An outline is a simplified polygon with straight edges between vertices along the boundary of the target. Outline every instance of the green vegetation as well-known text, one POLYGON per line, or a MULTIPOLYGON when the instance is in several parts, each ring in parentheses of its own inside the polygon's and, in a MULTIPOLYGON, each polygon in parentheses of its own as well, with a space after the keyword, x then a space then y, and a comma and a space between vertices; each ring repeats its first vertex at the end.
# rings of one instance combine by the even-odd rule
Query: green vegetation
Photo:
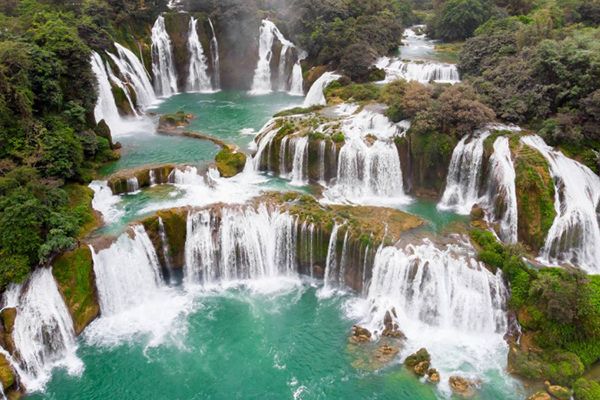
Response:
POLYGON ((497 241, 491 232, 474 229, 471 233, 471 238, 479 247, 479 258, 490 267, 501 269, 511 289, 510 308, 515 311, 522 329, 521 347, 512 344, 509 356, 509 370, 528 379, 547 380, 555 384, 571 385, 582 375, 585 369, 600 359, 600 280, 600 276, 586 276, 583 272, 556 268, 531 269, 522 259, 522 252, 518 247, 504 246, 497 241))
POLYGON ((314 112, 319 110, 323 108, 323 106, 317 105, 309 107, 296 107, 289 109, 281 111, 275 114, 274 117, 282 117, 296 115, 306 114, 314 112))
POLYGON ((80 333, 99 313, 100 309, 96 297, 94 280, 93 263, 91 251, 86 245, 69 252, 64 253, 54 261, 52 271, 67 305, 73 318, 74 326, 76 333, 80 333))
POLYGON ((600 383, 582 378, 579 378, 575 383, 573 387, 574 391, 574 396, 575 400, 594 400, 600 398, 600 383))
POLYGON ((335 81, 328 85, 324 92, 329 104, 330 103, 349 102, 367 102, 377 100, 380 95, 380 86, 371 83, 363 84, 350 83, 349 81, 343 79, 335 81))
POLYGON ((221 176, 226 177, 230 177, 234 176, 243 171, 246 161, 246 155, 242 152, 232 149, 227 146, 220 151, 215 157, 216 166, 221 176))
POLYGON ((175 113, 165 114, 161 115, 159 119, 159 127, 163 129, 175 128, 184 127, 188 126, 191 121, 194 117, 193 115, 180 110, 175 113))

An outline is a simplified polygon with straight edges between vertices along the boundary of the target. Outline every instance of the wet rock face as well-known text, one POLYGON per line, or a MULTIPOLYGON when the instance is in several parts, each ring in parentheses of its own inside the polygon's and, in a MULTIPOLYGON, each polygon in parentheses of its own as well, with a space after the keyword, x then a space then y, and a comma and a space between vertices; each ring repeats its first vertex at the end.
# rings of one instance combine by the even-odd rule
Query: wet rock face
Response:
POLYGON ((400 339, 406 339, 406 337, 402 331, 400 331, 398 324, 393 321, 397 318, 397 316, 395 308, 390 309, 392 310, 387 311, 384 317, 384 328, 382 334, 382 336, 400 339))

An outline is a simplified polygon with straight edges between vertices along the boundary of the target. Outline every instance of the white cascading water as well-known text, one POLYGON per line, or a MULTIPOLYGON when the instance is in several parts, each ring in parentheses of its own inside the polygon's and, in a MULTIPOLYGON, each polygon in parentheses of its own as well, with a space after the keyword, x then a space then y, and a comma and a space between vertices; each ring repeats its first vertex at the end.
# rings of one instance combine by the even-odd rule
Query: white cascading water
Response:
POLYGON ((114 44, 117 51, 117 55, 107 52, 115 64, 118 68, 121 75, 132 87, 136 94, 137 106, 142 110, 144 110, 156 101, 156 96, 148 73, 139 58, 130 50, 116 42, 114 44))
POLYGON ((119 196, 114 195, 109 186, 107 181, 93 181, 88 185, 94 192, 94 196, 92 200, 92 208, 101 213, 105 223, 109 223, 116 222, 123 215, 123 211, 115 207, 120 201, 119 196))
POLYGON ((320 295, 326 296, 331 295, 337 286, 338 267, 337 254, 337 238, 338 232, 341 226, 336 222, 335 222, 333 227, 328 246, 324 276, 324 284, 320 295))
POLYGON ((214 90, 220 90, 221 83, 220 80, 220 64, 219 47, 217 38, 212 21, 209 17, 208 20, 211 29, 212 35, 210 43, 211 56, 212 72, 212 84, 214 90))
MULTIPOLYGON (((493 274, 477 261, 475 253, 468 244, 455 244, 438 247, 426 239, 419 245, 409 245, 405 248, 380 247, 375 256, 373 274, 366 299, 352 300, 347 308, 349 316, 358 320, 360 325, 366 327, 377 336, 382 333, 385 314, 389 311, 401 331, 408 337, 401 355, 405 357, 424 346, 432 356, 432 364, 444 376, 458 373, 464 376, 480 377, 487 370, 497 370, 501 375, 506 364, 499 364, 497 360, 506 359, 507 345, 503 338, 507 328, 506 305, 507 293, 501 273, 493 274)), ((452 395, 444 379, 438 387, 444 394, 452 395)))
POLYGON ((50 268, 38 268, 32 275, 18 301, 17 312, 12 335, 16 350, 19 355, 19 369, 20 379, 29 392, 42 390, 51 377, 51 370, 56 367, 65 367, 70 375, 80 374, 83 369, 83 364, 76 354, 77 346, 72 320, 54 279, 50 268))
POLYGON ((211 92, 213 89, 211 81, 208 75, 208 70, 207 59, 204 54, 204 51, 200 42, 197 31, 197 19, 193 17, 190 17, 188 38, 187 45, 190 61, 189 59, 188 76, 186 86, 186 90, 189 92, 211 92))
POLYGON ((151 38, 152 42, 152 66, 154 81, 155 92, 158 96, 167 97, 172 95, 178 92, 177 79, 177 74, 175 70, 175 65, 172 52, 172 44, 168 33, 165 26, 165 21, 163 16, 159 16, 153 25, 151 38))
POLYGON ((307 175, 308 161, 308 135, 303 137, 295 138, 291 146, 293 149, 293 165, 290 178, 291 178, 291 185, 302 185, 306 184, 308 179, 307 175))
POLYGON ((297 60, 292 69, 290 85, 289 92, 290 95, 299 96, 304 96, 304 90, 303 86, 304 86, 303 74, 302 70, 301 61, 307 57, 307 55, 305 52, 301 52, 297 60))
POLYGON ((113 245, 106 249, 97 252, 93 251, 94 269, 98 294, 98 298, 103 316, 109 316, 114 315, 144 302, 147 298, 152 298, 159 289, 162 283, 160 267, 153 245, 143 227, 138 224, 132 228, 133 237, 126 233, 121 235, 113 245))
POLYGON ((454 64, 427 62, 413 62, 400 60, 387 57, 384 57, 378 60, 376 66, 386 72, 386 77, 384 82, 390 82, 399 79, 403 79, 409 81, 416 81, 422 83, 428 83, 430 82, 454 84, 460 82, 460 78, 457 68, 454 64))
POLYGON ((118 131, 122 129, 124 122, 120 115, 116 104, 108 74, 103 61, 99 54, 95 52, 92 52, 91 63, 92 70, 95 75, 98 82, 98 96, 96 105, 94 110, 94 114, 96 122, 105 121, 112 131, 118 131))
POLYGON ((499 222, 498 235, 503 242, 513 244, 517 242, 518 236, 518 217, 516 187, 515 183, 516 175, 509 144, 509 139, 504 136, 500 136, 495 141, 493 145, 494 152, 490 157, 489 162, 487 182, 487 190, 482 205, 485 209, 488 220, 495 223, 499 222), (498 200, 501 200, 501 204, 498 204, 498 200))
POLYGON ((297 249, 297 219, 286 212, 276 210, 269 210, 262 204, 256 208, 249 207, 235 208, 222 208, 219 213, 209 210, 194 212, 188 215, 184 273, 186 284, 214 284, 279 277, 295 277, 297 273, 296 253, 297 249))
POLYGON ((101 312, 101 317, 93 322, 85 331, 86 340, 93 345, 113 346, 124 341, 129 341, 140 334, 149 335, 148 347, 153 347, 161 344, 168 335, 176 335, 184 328, 182 316, 191 311, 193 307, 191 297, 167 287, 162 277, 160 264, 154 247, 143 226, 135 225, 129 231, 122 234, 110 247, 97 251, 92 250, 95 278, 101 312))
MULTIPOLYGON (((259 41, 259 59, 255 70, 250 94, 257 95, 267 94, 273 91, 272 79, 271 62, 273 55, 273 45, 276 38, 282 44, 280 55, 278 70, 278 80, 276 89, 283 91, 291 91, 292 86, 295 86, 294 91, 298 93, 298 72, 295 64, 291 76, 289 75, 287 65, 288 61, 287 52, 292 49, 297 49, 299 53, 297 63, 299 67, 300 55, 300 50, 291 42, 285 38, 274 23, 266 19, 261 22, 259 41)), ((302 76, 300 67, 300 77, 302 76)))
MULTIPOLYGON (((115 85, 122 90, 127 100, 132 112, 134 116, 139 116, 136 106, 133 101, 130 94, 129 90, 125 84, 113 73, 112 69, 108 63, 106 65, 107 72, 111 82, 115 85)), ((111 55, 109 52, 108 54, 110 57, 111 55)))
POLYGON ((328 71, 319 77, 312 85, 309 90, 303 103, 303 107, 309 107, 319 105, 326 105, 327 103, 323 92, 326 87, 332 82, 341 78, 341 76, 333 72, 328 71))
POLYGON ((460 214, 469 215, 474 204, 477 204, 480 198, 480 192, 482 177, 482 170, 484 151, 483 145, 485 140, 490 134, 489 130, 476 131, 473 135, 467 135, 463 137, 454 149, 451 160, 447 177, 446 187, 440 202, 438 208, 444 210, 452 210, 460 214))
POLYGON ((555 209, 557 215, 548 233, 544 246, 540 252, 540 258, 545 263, 570 263, 590 273, 596 274, 600 272, 600 230, 598 213, 600 209, 600 178, 595 174, 589 168, 547 145, 542 138, 536 135, 521 137, 522 142, 540 152, 548 162, 551 174, 555 183, 555 209))

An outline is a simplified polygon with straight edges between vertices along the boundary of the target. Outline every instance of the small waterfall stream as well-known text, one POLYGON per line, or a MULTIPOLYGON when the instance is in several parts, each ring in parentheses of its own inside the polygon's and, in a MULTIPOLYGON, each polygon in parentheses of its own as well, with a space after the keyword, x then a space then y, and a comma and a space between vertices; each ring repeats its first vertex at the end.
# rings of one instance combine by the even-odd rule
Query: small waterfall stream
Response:
POLYGON ((188 76, 186 86, 186 90, 189 92, 209 92, 213 90, 212 84, 207 72, 208 70, 207 59, 204 54, 204 51, 200 42, 197 31, 197 19, 193 17, 190 17, 188 38, 187 45, 190 60, 188 70, 188 76))
POLYGON ((17 313, 12 334, 16 350, 19 355, 20 378, 29 391, 35 391, 42 390, 51 377, 51 370, 56 367, 65 367, 70 375, 80 374, 84 368, 81 361, 76 355, 77 346, 73 326, 73 322, 55 282, 50 268, 38 268, 32 275, 29 282, 25 285, 17 304, 17 313))
POLYGON ((160 15, 153 25, 151 38, 152 42, 152 67, 154 79, 154 84, 156 95, 163 97, 168 97, 178 92, 177 79, 177 74, 175 70, 175 65, 172 52, 172 44, 168 33, 166 30, 164 17, 160 15))
POLYGON ((560 152, 547 145, 542 138, 536 135, 521 137, 522 142, 540 152, 548 162, 555 185, 555 208, 557 215, 549 231, 543 248, 540 253, 540 257, 544 263, 571 263, 590 273, 600 273, 600 230, 598 216, 600 208, 600 178, 587 167, 580 163, 565 156, 560 152))
POLYGON ((313 83, 308 92, 304 101, 303 106, 305 108, 317 105, 326 105, 326 100, 323 92, 326 87, 332 82, 342 77, 334 72, 326 72, 313 83))
POLYGON ((131 51, 118 43, 114 43, 117 50, 117 55, 107 52, 117 67, 125 82, 129 83, 135 92, 135 97, 137 101, 137 105, 142 111, 148 107, 156 101, 156 96, 149 76, 140 59, 131 51))
POLYGON ((443 210, 452 210, 460 214, 469 215, 472 208, 479 200, 479 191, 481 187, 482 169, 484 151, 483 144, 485 140, 491 133, 487 130, 483 130, 470 135, 464 136, 454 149, 451 160, 447 177, 446 187, 438 207, 443 210))
POLYGON ((94 114, 96 122, 104 120, 113 131, 120 130, 124 122, 119 113, 112 90, 108 74, 103 61, 99 54, 95 52, 92 52, 91 62, 92 70, 95 75, 98 82, 98 96, 97 103, 94 110, 94 114))
POLYGON ((214 28, 212 20, 208 17, 208 21, 211 29, 212 35, 210 43, 211 56, 212 72, 212 85, 214 90, 220 90, 221 83, 220 80, 220 64, 219 47, 217 37, 214 28))

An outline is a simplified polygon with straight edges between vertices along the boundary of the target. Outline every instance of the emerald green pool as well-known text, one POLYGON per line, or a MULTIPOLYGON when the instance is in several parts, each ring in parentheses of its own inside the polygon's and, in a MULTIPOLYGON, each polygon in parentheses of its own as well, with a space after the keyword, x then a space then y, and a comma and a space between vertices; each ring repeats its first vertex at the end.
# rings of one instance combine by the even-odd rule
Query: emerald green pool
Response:
MULTIPOLYGON (((181 316, 166 329, 168 333, 164 341, 155 347, 147 347, 149 338, 144 336, 133 337, 131 341, 109 346, 87 344, 82 339, 78 353, 85 364, 85 370, 80 377, 72 377, 61 371, 56 372, 45 393, 28 396, 31 400, 52 399, 221 399, 375 399, 426 400, 440 398, 433 385, 422 383, 397 363, 378 370, 356 368, 351 365, 357 360, 356 349, 349 345, 347 339, 353 322, 344 316, 344 304, 349 299, 348 295, 322 299, 316 296, 316 289, 305 284, 289 291, 272 294, 255 293, 245 289, 230 289, 226 291, 198 295, 193 301, 190 314, 181 316)), ((519 399, 518 394, 512 392, 502 376, 492 373, 486 377, 476 399, 519 399)))

